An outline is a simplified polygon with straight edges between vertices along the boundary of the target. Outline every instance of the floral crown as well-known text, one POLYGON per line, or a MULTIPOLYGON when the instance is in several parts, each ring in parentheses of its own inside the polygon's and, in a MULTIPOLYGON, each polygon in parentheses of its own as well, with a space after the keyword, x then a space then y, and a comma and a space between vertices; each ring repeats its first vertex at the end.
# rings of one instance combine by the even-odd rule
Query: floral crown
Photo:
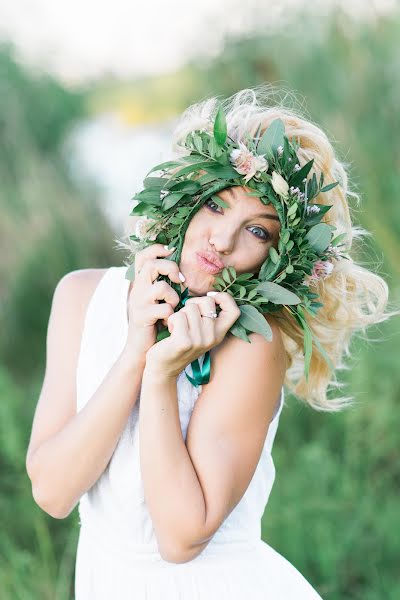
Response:
MULTIPOLYGON (((297 152, 300 145, 293 137, 290 142, 286 135, 283 121, 278 118, 273 120, 260 138, 260 126, 252 139, 248 134, 244 141, 237 142, 227 134, 227 120, 220 103, 214 120, 206 128, 190 131, 182 145, 189 151, 188 155, 156 165, 145 176, 143 190, 133 196, 138 202, 130 214, 143 216, 136 224, 135 234, 128 237, 136 243, 136 248, 143 248, 154 242, 175 246, 176 250, 167 258, 179 263, 185 234, 191 219, 209 198, 222 208, 229 208, 217 194, 227 187, 245 185, 252 190, 248 195, 258 197, 264 205, 272 204, 278 214, 281 227, 277 251, 272 245, 258 273, 237 274, 233 266, 225 267, 220 276, 215 277, 213 285, 215 290, 228 292, 232 295, 240 309, 240 316, 229 331, 234 335, 250 343, 248 332, 258 332, 268 341, 272 341, 272 331, 264 315, 285 308, 304 331, 304 373, 308 380, 313 341, 332 369, 330 359, 306 322, 304 310, 314 317, 323 304, 317 300, 319 295, 312 291, 312 284, 329 276, 334 268, 332 259, 349 258, 339 250, 346 233, 334 236, 335 227, 320 221, 332 205, 310 203, 313 198, 335 187, 339 182, 330 183, 323 187, 324 179, 322 171, 318 182, 315 173, 307 180, 314 158, 300 167, 297 152), (158 177, 148 175, 154 172, 161 172, 158 177)), ((210 358, 207 351, 202 373, 197 360, 191 364, 196 378, 187 377, 195 385, 209 382, 210 358)), ((174 311, 183 307, 188 296, 188 288, 182 294, 178 285, 168 281, 181 298, 174 311)), ((161 329, 158 322, 157 341, 169 335, 168 329, 161 329)), ((126 278, 134 279, 134 255, 133 263, 127 270, 126 278)), ((158 279, 168 279, 163 274, 158 279)))

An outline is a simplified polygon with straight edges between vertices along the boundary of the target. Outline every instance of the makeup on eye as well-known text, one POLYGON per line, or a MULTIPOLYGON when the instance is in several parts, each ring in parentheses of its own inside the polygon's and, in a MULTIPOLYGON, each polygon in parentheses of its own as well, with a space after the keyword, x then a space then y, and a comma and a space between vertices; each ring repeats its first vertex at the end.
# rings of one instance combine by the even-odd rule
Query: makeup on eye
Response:
MULTIPOLYGON (((271 240, 271 236, 270 233, 263 228, 258 226, 251 226, 251 228, 256 229, 258 229, 264 233, 266 237, 261 236, 256 234, 252 234, 260 240, 266 242, 271 240)), ((206 205, 208 209, 215 213, 217 213, 220 211, 213 209, 210 205, 210 203, 216 205, 214 206, 218 206, 213 200, 209 199, 207 200, 206 200, 204 204, 206 205)))

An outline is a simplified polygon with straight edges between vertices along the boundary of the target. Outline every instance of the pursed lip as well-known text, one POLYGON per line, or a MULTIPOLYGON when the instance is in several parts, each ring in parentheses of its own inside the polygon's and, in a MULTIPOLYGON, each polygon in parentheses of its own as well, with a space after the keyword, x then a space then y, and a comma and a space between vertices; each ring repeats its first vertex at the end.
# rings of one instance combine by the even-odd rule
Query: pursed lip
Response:
POLYGON ((198 251, 200 252, 196 252, 197 257, 206 261, 210 264, 210 267, 213 266, 216 268, 212 269, 216 272, 220 271, 224 268, 224 264, 220 261, 216 255, 211 252, 205 251, 198 251))

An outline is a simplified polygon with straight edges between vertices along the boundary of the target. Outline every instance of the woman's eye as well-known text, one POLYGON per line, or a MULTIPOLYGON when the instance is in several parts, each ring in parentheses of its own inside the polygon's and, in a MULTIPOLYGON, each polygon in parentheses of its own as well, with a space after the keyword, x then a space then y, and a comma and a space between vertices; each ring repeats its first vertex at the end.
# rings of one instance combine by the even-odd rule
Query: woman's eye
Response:
POLYGON ((207 206, 208 207, 214 212, 219 212, 214 209, 210 207, 210 204, 213 204, 214 206, 218 206, 215 202, 211 200, 207 200, 205 203, 207 206))
POLYGON ((270 240, 270 236, 268 232, 267 232, 263 229, 259 227, 254 226, 254 228, 252 225, 251 229, 256 229, 263 233, 260 235, 255 234, 257 235, 256 236, 265 241, 269 241, 270 240))
MULTIPOLYGON (((257 226, 253 226, 248 229, 255 229, 262 233, 260 234, 251 234, 254 235, 259 239, 263 241, 269 241, 271 238, 270 234, 262 228, 257 226)), ((220 208, 215 202, 209 199, 205 203, 205 204, 211 211, 216 212, 220 212, 214 208, 213 208, 209 205, 213 205, 219 208, 220 208)))

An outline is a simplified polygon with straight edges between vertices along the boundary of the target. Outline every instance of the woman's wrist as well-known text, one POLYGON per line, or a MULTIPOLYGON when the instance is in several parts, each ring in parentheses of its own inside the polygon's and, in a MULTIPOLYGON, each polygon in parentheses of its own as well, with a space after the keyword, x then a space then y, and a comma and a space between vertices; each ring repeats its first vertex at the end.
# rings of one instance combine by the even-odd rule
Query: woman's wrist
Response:
POLYGON ((166 371, 158 364, 151 361, 147 361, 144 370, 143 374, 143 378, 149 379, 157 383, 161 383, 176 382, 177 378, 177 375, 166 371))
POLYGON ((143 372, 146 364, 146 359, 145 354, 141 356, 138 352, 132 351, 132 349, 125 347, 119 356, 118 361, 122 368, 123 368, 130 372, 135 372, 139 371, 139 370, 143 372))

